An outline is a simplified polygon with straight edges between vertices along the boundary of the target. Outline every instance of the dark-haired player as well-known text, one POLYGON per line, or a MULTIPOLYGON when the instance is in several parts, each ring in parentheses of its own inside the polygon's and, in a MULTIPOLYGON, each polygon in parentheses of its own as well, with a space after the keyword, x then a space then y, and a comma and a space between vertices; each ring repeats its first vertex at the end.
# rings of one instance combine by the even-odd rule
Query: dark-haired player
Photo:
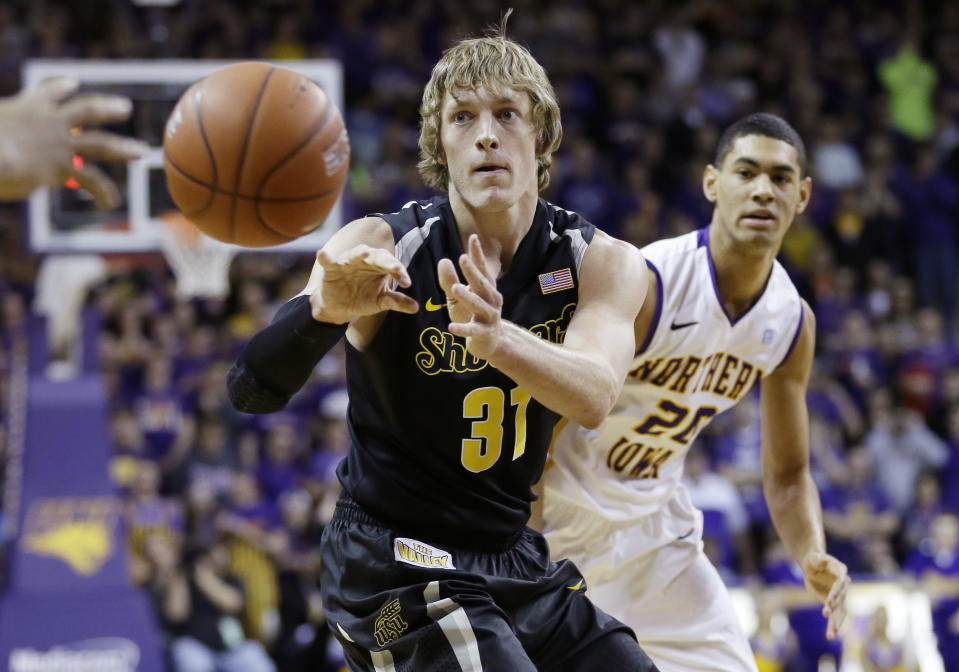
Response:
POLYGON ((802 140, 786 122, 770 114, 755 114, 734 123, 721 137, 713 165, 706 166, 703 178, 704 195, 715 205, 709 228, 652 244, 642 250, 648 265, 648 298, 634 325, 638 349, 615 408, 598 429, 571 422, 559 433, 545 477, 544 515, 546 535, 556 556, 571 558, 581 567, 596 603, 634 628, 643 647, 662 670, 756 670, 755 663, 720 576, 702 551, 702 514, 694 508, 681 481, 685 454, 702 427, 761 383, 763 481, 766 498, 776 529, 804 572, 807 587, 824 605, 828 637, 834 637, 845 613, 844 601, 848 579, 845 565, 826 553, 819 498, 809 472, 806 388, 814 351, 814 316, 774 257, 793 218, 807 207, 811 191, 802 140))
POLYGON ((434 69, 421 103, 420 169, 427 183, 447 193, 425 201, 407 203, 399 212, 356 220, 337 232, 321 250, 306 290, 281 308, 274 323, 252 339, 229 376, 231 398, 240 411, 267 412, 283 407, 325 351, 346 334, 351 447, 338 472, 344 493, 322 538, 324 609, 356 670, 655 670, 628 628, 596 608, 586 596, 583 578, 570 562, 551 563, 545 539, 526 525, 554 426, 562 415, 596 427, 614 403, 635 347, 632 324, 646 294, 646 267, 638 250, 604 235, 579 216, 538 199, 561 134, 558 106, 545 72, 526 50, 501 35, 463 41, 446 52, 434 69))

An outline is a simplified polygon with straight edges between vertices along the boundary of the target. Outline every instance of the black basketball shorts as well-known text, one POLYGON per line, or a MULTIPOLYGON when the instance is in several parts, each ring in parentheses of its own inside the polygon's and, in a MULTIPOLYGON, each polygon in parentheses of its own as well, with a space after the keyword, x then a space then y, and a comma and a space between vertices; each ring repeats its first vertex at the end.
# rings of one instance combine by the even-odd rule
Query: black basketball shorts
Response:
POLYGON ((586 595, 585 581, 571 561, 550 562, 547 541, 537 532, 528 527, 511 547, 499 553, 457 549, 406 536, 373 519, 351 500, 342 497, 323 535, 321 584, 324 607, 330 628, 344 647, 351 670, 375 672, 507 672, 610 670, 648 672, 656 669, 638 645, 632 630, 593 605, 586 595))

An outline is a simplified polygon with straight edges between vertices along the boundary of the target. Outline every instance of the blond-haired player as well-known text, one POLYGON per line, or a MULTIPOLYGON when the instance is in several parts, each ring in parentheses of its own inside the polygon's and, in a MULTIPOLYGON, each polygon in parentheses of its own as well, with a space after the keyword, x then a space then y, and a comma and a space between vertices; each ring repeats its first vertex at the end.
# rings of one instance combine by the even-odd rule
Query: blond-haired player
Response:
POLYGON ((763 483, 769 509, 779 534, 804 571, 808 589, 824 603, 828 637, 834 637, 845 613, 844 601, 848 579, 845 565, 826 553, 819 498, 808 470, 806 388, 814 352, 815 318, 775 258, 792 219, 806 208, 811 192, 802 140, 783 119, 758 113, 735 122, 720 138, 714 164, 704 169, 703 190, 715 207, 709 228, 652 244, 642 250, 650 269, 647 299, 635 322, 637 350, 624 387, 609 417, 596 429, 571 422, 558 434, 544 481, 544 528, 554 555, 573 559, 580 566, 596 604, 633 627, 643 647, 663 671, 718 670, 755 670, 755 664, 720 577, 701 549, 702 515, 693 507, 681 480, 685 453, 705 423, 740 400, 758 382, 761 386, 763 483))
POLYGON ((324 611, 354 670, 641 671, 655 669, 629 629, 594 606, 585 594, 581 575, 571 562, 552 563, 543 536, 527 527, 533 485, 542 473, 554 425, 563 414, 595 427, 612 407, 635 347, 632 323, 645 298, 646 282, 624 289, 617 286, 619 273, 646 275, 639 251, 596 231, 588 222, 539 198, 561 132, 558 107, 546 74, 526 50, 501 34, 457 43, 436 64, 422 101, 421 173, 444 194, 406 205, 398 212, 355 220, 336 233, 319 253, 306 290, 282 307, 275 322, 251 340, 230 376, 230 396, 241 411, 276 411, 303 384, 320 356, 346 333, 351 447, 337 471, 344 491, 322 539, 324 611))

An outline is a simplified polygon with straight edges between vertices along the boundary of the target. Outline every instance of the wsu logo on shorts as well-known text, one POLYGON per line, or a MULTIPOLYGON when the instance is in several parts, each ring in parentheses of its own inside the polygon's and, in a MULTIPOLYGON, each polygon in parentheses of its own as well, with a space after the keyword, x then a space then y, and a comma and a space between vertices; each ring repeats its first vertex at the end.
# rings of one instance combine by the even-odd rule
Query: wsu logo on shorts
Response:
POLYGON ((408 627, 408 623, 404 621, 401 615, 401 606, 398 598, 387 603, 381 610, 374 624, 374 635, 378 646, 383 647, 400 636, 408 627))

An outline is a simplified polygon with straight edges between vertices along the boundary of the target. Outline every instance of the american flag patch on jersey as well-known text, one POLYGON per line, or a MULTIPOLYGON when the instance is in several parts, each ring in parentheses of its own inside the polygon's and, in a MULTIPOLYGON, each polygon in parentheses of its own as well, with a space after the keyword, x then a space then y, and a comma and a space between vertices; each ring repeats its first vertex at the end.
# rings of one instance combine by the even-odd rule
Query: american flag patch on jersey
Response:
POLYGON ((566 268, 561 270, 546 273, 538 275, 542 293, 547 294, 563 290, 572 288, 574 285, 570 268, 566 268))

